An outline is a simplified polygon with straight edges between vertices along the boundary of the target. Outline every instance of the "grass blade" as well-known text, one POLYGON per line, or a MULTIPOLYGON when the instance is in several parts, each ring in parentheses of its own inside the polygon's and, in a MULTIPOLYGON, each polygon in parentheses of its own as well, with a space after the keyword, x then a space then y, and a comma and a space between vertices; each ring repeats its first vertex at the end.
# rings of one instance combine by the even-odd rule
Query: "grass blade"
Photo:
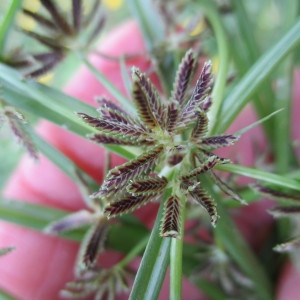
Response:
MULTIPOLYGON (((67 216, 70 212, 63 210, 35 204, 20 200, 10 199, 1 199, 0 201, 0 219, 5 221, 36 230, 43 232, 42 231, 51 223, 67 216)), ((111 224, 108 237, 108 247, 121 252, 126 253, 132 250, 132 245, 138 244, 139 242, 143 240, 148 233, 148 230, 137 222, 130 223, 125 221, 121 224, 111 224)), ((61 237, 75 241, 81 242, 85 234, 86 229, 82 228, 62 233, 61 237)))
POLYGON ((300 20, 298 19, 294 26, 272 47, 262 56, 244 76, 224 101, 221 110, 222 119, 220 121, 214 129, 214 132, 224 132, 230 125, 238 114, 249 101, 251 96, 257 91, 260 86, 268 77, 289 52, 296 48, 300 43, 300 20))
POLYGON ((235 174, 244 176, 248 177, 268 183, 287 188, 293 189, 299 191, 300 191, 300 186, 299 182, 296 181, 285 176, 279 175, 248 167, 246 167, 234 164, 228 164, 226 165, 217 165, 216 169, 227 172, 230 172, 235 174))
POLYGON ((12 0, 4 18, 0 28, 0 58, 2 55, 5 47, 7 36, 9 32, 10 27, 14 24, 14 19, 17 12, 22 2, 21 0, 12 0))
MULTIPOLYGON (((166 240, 169 246, 165 245, 162 249, 162 238, 159 236, 161 219, 164 205, 162 200, 155 223, 153 228, 145 251, 138 271, 137 273, 129 299, 132 300, 142 299, 146 293, 149 283, 153 284, 158 285, 162 284, 163 278, 156 273, 154 267, 156 264, 156 262, 159 258, 161 256, 169 255, 170 239, 166 240), (159 251, 164 249, 164 253, 159 251)), ((170 195, 170 191, 167 191, 168 196, 170 195)), ((165 272, 163 269, 161 272, 165 272)))
MULTIPOLYGON (((49 223, 66 216, 68 212, 61 210, 55 209, 48 207, 34 204, 23 201, 19 201, 11 199, 1 199, 0 204, 0 219, 23 226, 37 230, 42 231, 49 223)), ((74 240, 80 241, 81 236, 70 235, 69 237, 74 240)))
MULTIPOLYGON (((25 80, 20 77, 20 75, 8 67, 0 63, 0 79, 2 84, 3 96, 5 101, 16 107, 27 111, 33 114, 46 119, 55 124, 71 131, 79 135, 84 137, 88 134, 95 133, 96 130, 82 121, 74 112, 84 112, 91 115, 95 115, 96 111, 95 108, 83 102, 52 88, 35 82, 30 80, 25 80)), ((105 147, 111 151, 120 155, 127 159, 131 159, 135 157, 135 152, 133 148, 110 145, 105 145, 105 147)))

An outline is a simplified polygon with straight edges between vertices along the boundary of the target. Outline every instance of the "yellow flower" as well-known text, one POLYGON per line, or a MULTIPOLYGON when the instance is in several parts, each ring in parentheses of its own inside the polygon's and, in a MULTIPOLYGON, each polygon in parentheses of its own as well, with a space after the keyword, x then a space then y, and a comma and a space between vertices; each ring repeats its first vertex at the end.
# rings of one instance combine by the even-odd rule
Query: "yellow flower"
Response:
MULTIPOLYGON (((198 24, 194 24, 189 33, 190 36, 194 36, 199 34, 203 32, 205 28, 205 23, 203 19, 200 20, 196 23, 198 24)), ((183 22, 183 26, 186 28, 191 26, 191 18, 187 19, 183 22)))
POLYGON ((212 62, 212 72, 215 76, 217 74, 219 67, 219 56, 214 56, 212 60, 213 64, 212 62))
POLYGON ((111 10, 115 10, 119 9, 122 5, 123 4, 123 0, 104 0, 103 3, 107 8, 111 10))
POLYGON ((43 77, 38 78, 38 82, 42 83, 43 84, 50 84, 54 76, 54 74, 53 73, 49 73, 42 76, 43 77))

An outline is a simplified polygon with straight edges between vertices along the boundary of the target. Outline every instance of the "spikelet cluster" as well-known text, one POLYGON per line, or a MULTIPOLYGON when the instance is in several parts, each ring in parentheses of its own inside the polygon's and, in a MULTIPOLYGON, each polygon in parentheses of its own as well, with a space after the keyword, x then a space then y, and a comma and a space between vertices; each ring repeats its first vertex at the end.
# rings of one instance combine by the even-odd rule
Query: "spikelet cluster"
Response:
POLYGON ((178 69, 170 98, 166 100, 160 96, 158 91, 146 75, 136 68, 132 69, 132 100, 136 108, 136 116, 131 115, 118 105, 104 98, 99 99, 98 117, 93 117, 83 113, 78 113, 81 118, 99 131, 89 138, 97 143, 140 147, 144 152, 132 160, 109 171, 99 190, 93 195, 106 203, 105 214, 109 217, 113 217, 130 212, 151 201, 162 199, 166 189, 172 189, 171 195, 165 202, 165 207, 161 227, 161 236, 179 238, 181 234, 181 210, 187 199, 192 199, 206 210, 210 216, 212 225, 215 226, 218 216, 215 203, 205 190, 201 183, 201 175, 208 174, 212 177, 221 190, 235 199, 240 201, 239 197, 213 172, 213 167, 231 162, 216 155, 212 151, 218 148, 231 145, 237 141, 237 137, 233 135, 207 136, 208 130, 208 112, 212 102, 210 93, 212 83, 211 66, 210 62, 205 63, 194 88, 190 87, 196 65, 196 59, 193 51, 189 50, 184 56, 178 69), (170 180, 160 175, 161 172, 166 165, 176 173, 170 180))

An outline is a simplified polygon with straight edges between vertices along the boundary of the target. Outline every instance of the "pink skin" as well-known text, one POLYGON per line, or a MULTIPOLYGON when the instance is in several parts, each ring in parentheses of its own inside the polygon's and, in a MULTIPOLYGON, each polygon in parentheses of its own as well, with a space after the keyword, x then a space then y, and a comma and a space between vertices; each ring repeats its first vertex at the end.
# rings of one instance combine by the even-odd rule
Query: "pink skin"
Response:
MULTIPOLYGON (((77 243, 50 236, 12 224, 1 222, 0 233, 0 247, 14 245, 18 249, 0 260, 0 286, 19 299, 58 299, 58 292, 66 282, 73 279, 73 268, 78 248, 77 243)), ((55 166, 42 156, 39 163, 33 163, 28 157, 24 157, 9 182, 5 190, 6 196, 34 203, 42 204, 72 211, 85 207, 77 187, 72 181, 55 166)), ((47 140, 69 157, 100 183, 102 179, 103 161, 103 149, 87 141, 43 120, 38 127, 38 132, 47 140)), ((102 52, 115 56, 125 53, 134 54, 144 50, 142 38, 134 22, 129 22, 118 28, 107 37, 100 47, 102 52)), ((271 222, 270 218, 265 212, 266 204, 262 202, 253 204, 238 211, 236 217, 240 227, 246 237, 252 245, 257 245, 257 239, 262 239, 266 231, 261 228, 268 228, 271 222)), ((95 105, 93 99, 95 95, 109 95, 86 68, 82 67, 65 88, 65 92, 91 104, 95 105)), ((258 128, 252 130, 239 141, 235 148, 226 149, 226 153, 238 154, 241 164, 253 166, 254 156, 251 145, 254 140, 263 145, 265 140, 258 128)), ((285 267, 280 281, 278 293, 278 299, 290 299, 291 295, 300 295, 299 275, 290 263, 285 267)), ((124 92, 120 70, 118 63, 102 59, 98 57, 92 57, 93 64, 124 92)), ((150 227, 156 215, 157 206, 152 204, 139 210, 137 216, 150 227)), ((228 132, 233 132, 253 122, 254 116, 250 109, 246 109, 228 132)), ((195 288, 185 279, 182 292, 190 299, 204 299, 195 288)), ((151 63, 144 58, 136 58, 128 61, 128 66, 134 65, 138 66, 145 71, 151 63)), ((104 261, 112 263, 121 256, 117 253, 107 252, 104 261)), ((168 299, 168 283, 163 288, 161 299, 168 299)), ((124 160, 114 155, 113 164, 119 164, 124 160)), ((295 83, 295 98, 299 97, 300 93, 299 87, 295 83)), ((293 135, 299 139, 299 134, 295 125, 293 135)), ((300 74, 296 73, 296 81, 300 82, 300 74)), ((299 124, 299 120, 294 116, 294 124, 299 124)), ((295 101, 299 111, 299 101, 295 101)))

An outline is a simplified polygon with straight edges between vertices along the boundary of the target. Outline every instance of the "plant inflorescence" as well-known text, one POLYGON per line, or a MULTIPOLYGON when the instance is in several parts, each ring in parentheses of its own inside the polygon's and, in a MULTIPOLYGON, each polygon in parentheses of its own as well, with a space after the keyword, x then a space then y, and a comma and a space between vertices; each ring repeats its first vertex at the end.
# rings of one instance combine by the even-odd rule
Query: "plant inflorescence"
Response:
POLYGON ((212 83, 211 62, 205 63, 195 86, 190 94, 189 89, 197 61, 192 50, 189 50, 182 60, 177 72, 171 97, 166 100, 162 97, 146 75, 136 68, 132 69, 132 100, 136 108, 137 116, 132 116, 117 104, 105 98, 98 99, 98 109, 99 117, 93 117, 84 113, 79 113, 85 122, 96 128, 99 132, 88 137, 96 143, 141 147, 142 153, 132 160, 109 171, 99 190, 93 196, 101 201, 105 206, 104 213, 109 217, 114 217, 134 210, 150 201, 162 199, 166 190, 172 190, 166 201, 161 226, 161 235, 165 237, 181 238, 182 207, 186 205, 186 200, 190 199, 203 206, 210 216, 212 226, 216 224, 218 217, 216 206, 213 200, 206 191, 201 181, 201 175, 208 173, 220 189, 240 201, 239 196, 213 172, 213 168, 218 165, 229 163, 230 160, 222 158, 211 151, 215 149, 231 145, 239 139, 233 135, 208 136, 208 112, 212 102, 210 92, 212 83))

